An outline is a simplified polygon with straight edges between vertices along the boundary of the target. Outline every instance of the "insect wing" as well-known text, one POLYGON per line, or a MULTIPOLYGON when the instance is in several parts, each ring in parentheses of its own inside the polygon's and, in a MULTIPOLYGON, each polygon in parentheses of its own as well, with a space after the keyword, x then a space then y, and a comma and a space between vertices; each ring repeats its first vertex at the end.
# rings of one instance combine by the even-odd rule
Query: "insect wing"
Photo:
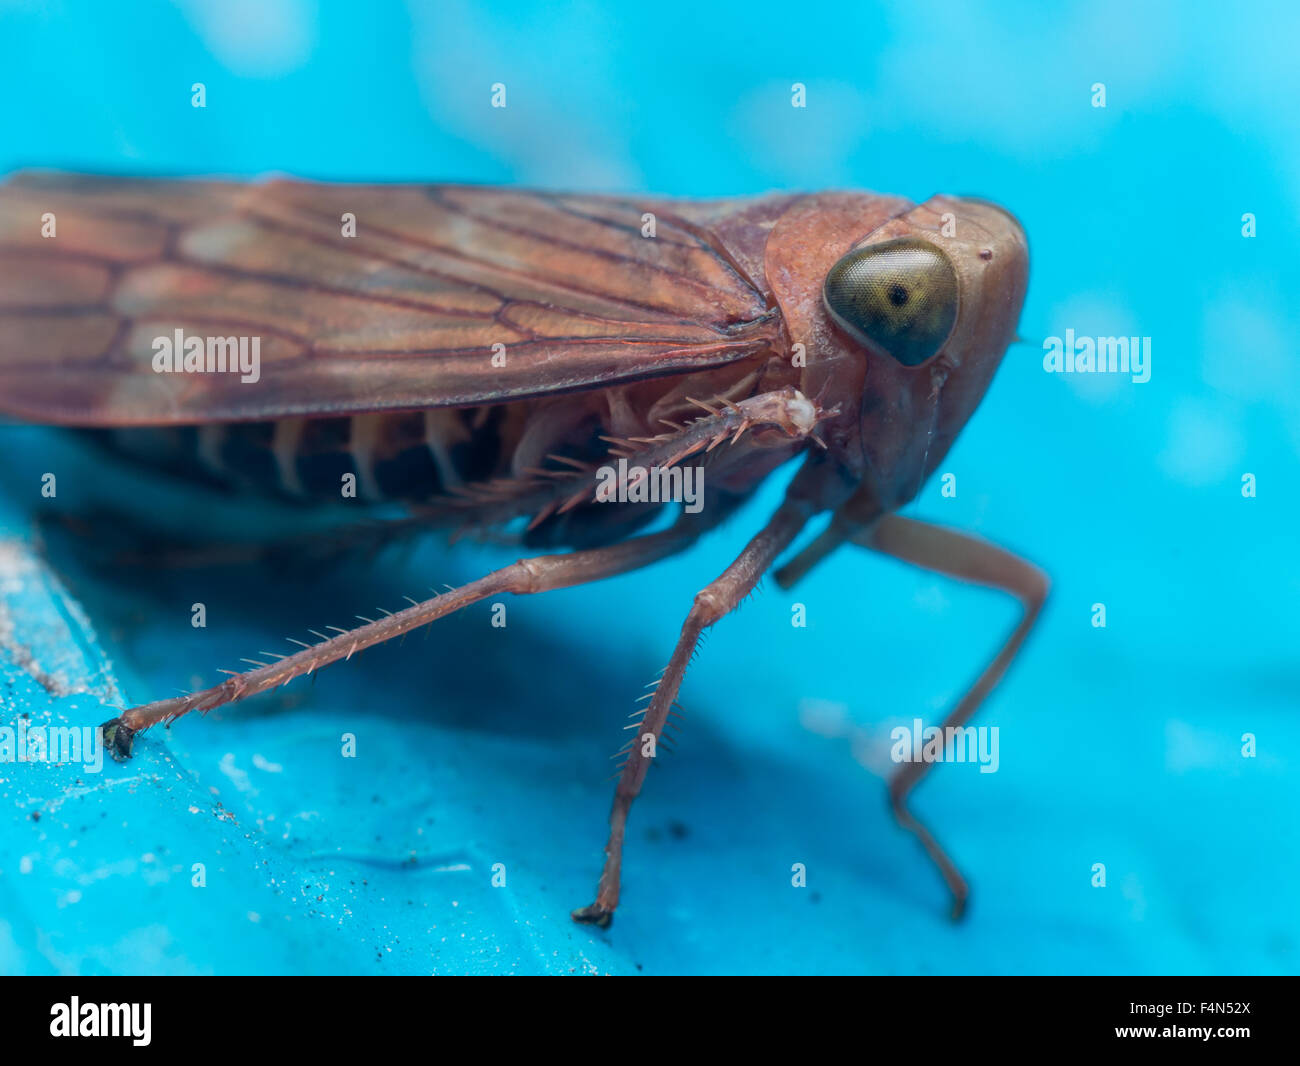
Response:
POLYGON ((697 219, 708 212, 614 199, 457 186, 339 185, 278 181, 250 184, 180 180, 121 179, 30 173, 0 185, 0 414, 32 421, 89 426, 157 425, 417 409, 521 399, 709 368, 746 358, 771 346, 778 324, 765 296, 697 219), (212 369, 213 340, 236 363, 229 340, 257 352, 256 374, 212 369), (183 372, 182 347, 202 344, 202 372, 183 372))

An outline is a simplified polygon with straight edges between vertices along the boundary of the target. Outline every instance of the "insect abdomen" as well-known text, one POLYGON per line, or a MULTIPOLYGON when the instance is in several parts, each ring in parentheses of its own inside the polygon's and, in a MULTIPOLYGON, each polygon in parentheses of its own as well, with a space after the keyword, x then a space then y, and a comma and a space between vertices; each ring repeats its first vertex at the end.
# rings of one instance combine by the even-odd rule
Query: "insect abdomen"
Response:
POLYGON ((490 407, 317 418, 301 418, 177 427, 139 428, 107 431, 107 441, 113 449, 135 459, 182 476, 302 501, 326 501, 354 497, 375 502, 426 500, 491 476, 501 451, 499 431, 502 408, 490 407))

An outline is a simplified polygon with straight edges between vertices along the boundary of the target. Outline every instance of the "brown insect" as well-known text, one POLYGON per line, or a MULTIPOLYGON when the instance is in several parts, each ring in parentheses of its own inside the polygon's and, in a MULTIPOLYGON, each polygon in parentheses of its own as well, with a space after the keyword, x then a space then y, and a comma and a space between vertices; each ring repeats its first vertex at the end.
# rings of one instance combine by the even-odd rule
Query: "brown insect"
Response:
MULTIPOLYGON (((0 185, 0 413, 35 422, 97 429, 112 447, 178 472, 297 499, 336 498, 351 476, 360 499, 406 500, 417 527, 521 527, 525 545, 569 551, 537 555, 192 694, 135 706, 105 725, 106 740, 124 758, 139 730, 263 692, 491 596, 544 592, 639 568, 682 550, 728 515, 778 466, 802 458, 782 504, 731 565, 694 597, 674 652, 626 749, 614 797, 605 864, 594 902, 572 913, 576 921, 608 925, 618 903, 624 827, 702 631, 735 608, 817 513, 832 512, 829 527, 775 573, 787 587, 845 541, 1018 596, 1024 617, 944 725, 962 725, 1001 678, 1039 613, 1048 583, 1034 566, 976 538, 895 515, 932 473, 981 399, 1015 331, 1027 280, 1027 241, 1011 215, 984 201, 937 196, 923 204, 867 193, 824 193, 709 202, 654 201, 469 187, 131 180, 36 174, 0 185), (641 531, 666 505, 631 502, 651 471, 702 475, 703 503, 658 532, 641 531), (254 339, 261 358, 256 374, 232 372, 238 345, 254 339)), ((969 892, 962 876, 904 802, 929 764, 905 762, 888 785, 893 810, 942 871, 959 915, 969 892)))

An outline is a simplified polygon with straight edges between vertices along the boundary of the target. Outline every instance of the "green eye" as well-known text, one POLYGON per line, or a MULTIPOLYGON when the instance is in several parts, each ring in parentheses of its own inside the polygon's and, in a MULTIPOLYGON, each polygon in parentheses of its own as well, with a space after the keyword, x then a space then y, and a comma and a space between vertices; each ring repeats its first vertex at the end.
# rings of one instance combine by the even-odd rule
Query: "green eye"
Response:
POLYGON ((958 289, 956 274, 948 258, 934 246, 918 239, 904 238, 865 247, 847 254, 829 271, 824 284, 824 303, 839 326, 861 341, 876 344, 905 366, 917 366, 934 356, 948 338, 957 317, 958 289))

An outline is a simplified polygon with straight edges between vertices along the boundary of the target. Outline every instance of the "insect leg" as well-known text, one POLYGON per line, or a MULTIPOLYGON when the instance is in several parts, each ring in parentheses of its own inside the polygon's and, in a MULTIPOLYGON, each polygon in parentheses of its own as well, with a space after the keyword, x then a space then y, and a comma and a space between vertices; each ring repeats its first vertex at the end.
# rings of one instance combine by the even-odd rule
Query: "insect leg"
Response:
POLYGON ((610 830, 605 861, 594 902, 571 913, 573 920, 605 927, 610 924, 619 899, 622 850, 628 812, 641 787, 689 663, 703 630, 731 612, 750 592, 777 556, 791 543, 815 509, 805 500, 791 496, 721 575, 696 595, 672 656, 658 684, 647 711, 628 748, 627 758, 622 766, 610 816, 610 830))
POLYGON ((808 572, 828 557, 842 544, 851 541, 866 543, 862 538, 873 523, 879 520, 884 513, 873 491, 858 491, 835 511, 829 524, 823 532, 775 572, 774 576, 779 588, 788 589, 799 582, 808 572))
POLYGON ((669 529, 596 549, 522 559, 465 585, 326 640, 270 664, 232 676, 217 686, 190 695, 157 701, 130 709, 102 726, 106 743, 116 755, 129 757, 133 735, 156 724, 173 720, 195 709, 201 712, 266 691, 366 648, 401 635, 490 596, 508 593, 529 594, 586 583, 648 565, 688 547, 703 531, 707 523, 681 522, 669 529))
MULTIPOLYGON (((1000 680, 1024 642, 1043 606, 1050 585, 1047 576, 1033 564, 993 544, 953 530, 890 514, 856 537, 855 542, 914 565, 958 579, 1011 593, 1020 600, 1025 611, 1003 646, 943 722, 944 733, 967 722, 1000 680)), ((943 876, 953 896, 953 918, 961 917, 969 892, 966 881, 926 827, 906 807, 906 798, 931 765, 918 760, 904 763, 889 782, 889 799, 898 824, 915 834, 943 876)))

